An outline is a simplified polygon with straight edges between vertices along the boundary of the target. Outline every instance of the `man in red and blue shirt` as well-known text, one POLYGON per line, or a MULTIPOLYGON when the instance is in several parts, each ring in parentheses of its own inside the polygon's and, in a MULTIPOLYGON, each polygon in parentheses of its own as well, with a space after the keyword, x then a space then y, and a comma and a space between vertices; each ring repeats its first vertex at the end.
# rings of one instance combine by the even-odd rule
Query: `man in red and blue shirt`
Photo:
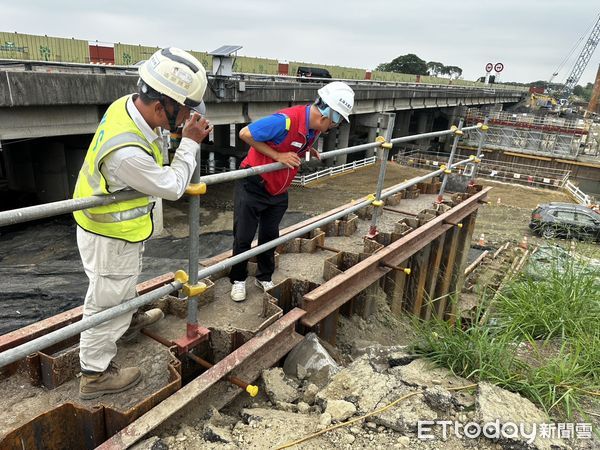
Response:
MULTIPOLYGON (((343 82, 332 82, 318 90, 319 98, 312 104, 288 108, 254 122, 241 130, 238 136, 251 147, 247 156, 242 162, 240 168, 254 167, 275 162, 283 163, 287 167, 277 171, 249 177, 236 182, 234 208, 234 235, 233 256, 242 253, 250 249, 252 241, 258 228, 258 245, 263 244, 279 237, 279 225, 288 205, 288 189, 299 169, 301 159, 308 152, 319 159, 319 152, 312 146, 321 133, 326 133, 344 120, 348 121, 354 102, 354 91, 343 82)), ((274 248, 257 256, 256 284, 265 291, 273 287, 271 278, 275 268, 274 259, 274 248)), ((246 297, 247 260, 232 266, 230 273, 230 280, 232 284, 231 297, 233 301, 243 301, 246 297)))

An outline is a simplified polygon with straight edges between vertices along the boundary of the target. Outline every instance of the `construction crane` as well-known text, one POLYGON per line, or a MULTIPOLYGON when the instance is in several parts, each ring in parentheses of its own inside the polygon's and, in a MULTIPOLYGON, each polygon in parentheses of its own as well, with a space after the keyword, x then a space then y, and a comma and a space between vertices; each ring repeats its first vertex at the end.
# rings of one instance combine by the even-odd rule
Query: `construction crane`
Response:
POLYGON ((596 22, 592 29, 591 33, 569 75, 566 80, 564 88, 562 92, 562 98, 568 99, 569 96, 573 91, 593 54, 600 39, 600 15, 599 14, 596 22))

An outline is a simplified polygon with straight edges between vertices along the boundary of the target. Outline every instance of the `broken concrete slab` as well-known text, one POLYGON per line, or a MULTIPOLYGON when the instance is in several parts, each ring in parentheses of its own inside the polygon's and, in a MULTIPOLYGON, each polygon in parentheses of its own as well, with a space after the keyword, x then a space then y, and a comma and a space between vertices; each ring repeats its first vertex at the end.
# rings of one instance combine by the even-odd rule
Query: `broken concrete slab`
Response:
POLYGON ((282 368, 274 368, 273 369, 263 370, 262 375, 262 379, 265 387, 265 391, 270 400, 275 404, 279 402, 286 403, 292 403, 300 397, 297 389, 297 385, 293 386, 293 381, 285 376, 282 368))
POLYGON ((328 400, 327 403, 325 412, 331 415, 332 420, 340 422, 344 421, 356 413, 356 407, 353 403, 343 400, 328 400))
POLYGON ((417 395, 413 395, 401 401, 394 406, 378 414, 372 416, 371 420, 375 423, 403 434, 417 432, 418 421, 427 420, 437 420, 439 414, 427 405, 422 396, 420 390, 412 387, 404 386, 398 386, 385 397, 381 399, 375 408, 381 408, 400 398, 407 396, 415 392, 419 392, 417 395))
POLYGON ((356 405, 359 412, 363 413, 372 411, 381 398, 385 397, 396 386, 398 382, 394 377, 384 373, 376 372, 366 357, 362 357, 355 361, 347 368, 334 375, 329 384, 316 395, 316 403, 322 406, 326 405, 329 400, 351 400, 356 405))
MULTIPOLYGON (((245 409, 241 410, 242 421, 238 422, 234 428, 233 434, 240 448, 262 450, 268 442, 268 448, 274 448, 304 437, 317 431, 319 422, 319 416, 295 413, 263 408, 245 409)), ((311 448, 328 448, 328 441, 322 437, 316 437, 310 441, 311 448)))
POLYGON ((478 388, 476 418, 482 426, 498 422, 505 429, 506 433, 500 433, 497 439, 492 439, 504 446, 512 446, 516 448, 529 448, 539 450, 553 450, 567 448, 561 440, 544 438, 538 433, 534 440, 529 439, 515 427, 523 426, 526 434, 531 433, 533 429, 541 424, 551 422, 547 415, 536 407, 532 402, 518 395, 486 382, 480 382, 478 388))
POLYGON ((394 367, 388 371, 400 381, 407 385, 417 387, 426 388, 432 386, 441 386, 445 388, 466 386, 474 383, 462 378, 458 377, 452 374, 448 369, 437 367, 432 363, 424 359, 416 359, 407 365, 394 367))

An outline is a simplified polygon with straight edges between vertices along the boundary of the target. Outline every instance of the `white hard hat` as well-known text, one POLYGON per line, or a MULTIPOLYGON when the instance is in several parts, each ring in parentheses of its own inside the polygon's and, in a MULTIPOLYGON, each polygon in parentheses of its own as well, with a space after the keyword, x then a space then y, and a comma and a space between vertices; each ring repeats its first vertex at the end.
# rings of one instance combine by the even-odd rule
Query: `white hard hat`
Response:
POLYGON ((340 114, 345 120, 349 122, 349 116, 352 111, 354 103, 354 92, 346 83, 338 81, 334 81, 322 87, 318 92, 319 97, 333 110, 340 114))
POLYGON ((139 69, 139 76, 143 82, 156 91, 172 99, 178 103, 189 107, 203 114, 205 109, 202 99, 207 86, 206 72, 203 66, 194 56, 183 50, 171 46, 155 52, 139 69))

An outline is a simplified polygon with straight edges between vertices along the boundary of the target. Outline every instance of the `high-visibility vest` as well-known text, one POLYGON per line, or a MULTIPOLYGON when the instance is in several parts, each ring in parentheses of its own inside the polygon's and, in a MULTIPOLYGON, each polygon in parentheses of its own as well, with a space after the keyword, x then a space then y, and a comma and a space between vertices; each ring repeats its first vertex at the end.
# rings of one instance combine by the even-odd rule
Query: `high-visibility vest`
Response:
MULTIPOLYGON (((124 147, 138 147, 146 151, 162 168, 163 162, 162 152, 157 140, 152 143, 148 142, 127 111, 127 101, 132 96, 125 96, 114 102, 108 109, 102 119, 87 152, 84 162, 79 174, 74 193, 73 198, 79 198, 113 193, 100 170, 103 160, 112 152, 124 147)), ((151 212, 153 204, 149 200, 148 196, 112 204, 76 211, 72 214, 79 226, 88 231, 100 235, 120 239, 130 242, 141 242, 152 235, 153 227, 151 212)))

